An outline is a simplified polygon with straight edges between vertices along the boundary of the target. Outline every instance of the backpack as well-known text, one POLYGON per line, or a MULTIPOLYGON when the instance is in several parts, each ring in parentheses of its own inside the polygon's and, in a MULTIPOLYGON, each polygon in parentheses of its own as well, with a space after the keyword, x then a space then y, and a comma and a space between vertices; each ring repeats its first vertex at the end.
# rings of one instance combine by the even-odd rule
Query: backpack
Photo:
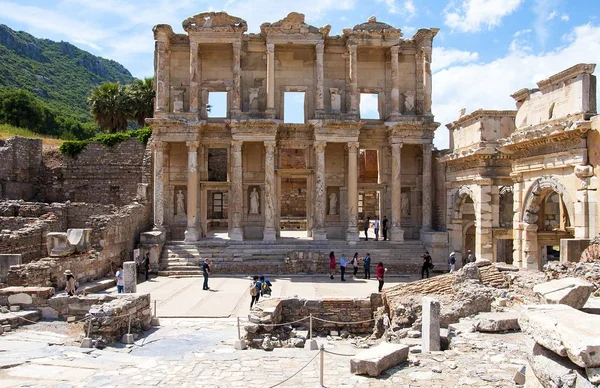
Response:
POLYGON ((262 283, 261 288, 261 293, 264 297, 266 295, 270 296, 271 294, 271 289, 267 282, 266 281, 262 283))
POLYGON ((252 283, 250 288, 249 291, 250 295, 254 297, 255 296, 257 296, 259 291, 257 287, 256 288, 256 283, 252 283))

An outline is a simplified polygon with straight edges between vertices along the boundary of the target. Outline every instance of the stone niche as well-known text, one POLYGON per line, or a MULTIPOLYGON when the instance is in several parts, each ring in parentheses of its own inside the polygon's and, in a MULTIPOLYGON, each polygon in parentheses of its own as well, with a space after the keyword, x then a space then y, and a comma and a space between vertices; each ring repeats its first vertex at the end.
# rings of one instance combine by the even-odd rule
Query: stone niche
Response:
POLYGON ((175 185, 173 195, 173 216, 176 221, 181 220, 185 220, 187 213, 187 187, 184 185, 175 185))
POLYGON ((244 228, 245 239, 263 239, 264 217, 263 218, 264 210, 264 197, 262 187, 259 185, 251 185, 246 186, 245 193, 245 201, 246 203, 244 207, 246 220, 244 228))

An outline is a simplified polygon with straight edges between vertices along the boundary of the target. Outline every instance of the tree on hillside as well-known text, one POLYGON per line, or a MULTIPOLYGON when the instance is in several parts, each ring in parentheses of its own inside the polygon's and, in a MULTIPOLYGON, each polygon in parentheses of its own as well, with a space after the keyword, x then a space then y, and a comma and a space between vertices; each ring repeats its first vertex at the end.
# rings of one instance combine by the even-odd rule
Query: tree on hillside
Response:
POLYGON ((142 79, 135 79, 133 83, 126 86, 130 95, 132 102, 131 118, 137 121, 138 125, 143 126, 145 125, 145 119, 153 117, 155 92, 154 89, 154 77, 142 79))
POLYGON ((6 123, 17 127, 26 128, 34 131, 39 129, 45 121, 45 107, 30 93, 24 90, 11 89, 0 93, 0 123, 6 123))
POLYGON ((119 82, 112 83, 107 82, 92 89, 88 102, 92 116, 102 131, 113 133, 126 130, 128 123, 128 118, 132 116, 133 109, 133 105, 130 94, 126 90, 119 82))

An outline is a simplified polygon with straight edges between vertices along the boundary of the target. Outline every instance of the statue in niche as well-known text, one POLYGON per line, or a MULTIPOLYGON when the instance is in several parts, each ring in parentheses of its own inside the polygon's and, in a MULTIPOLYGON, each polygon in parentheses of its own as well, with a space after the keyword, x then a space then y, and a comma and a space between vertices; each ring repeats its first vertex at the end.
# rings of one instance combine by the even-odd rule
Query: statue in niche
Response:
POLYGON ((329 215, 337 215, 337 197, 336 193, 331 193, 329 196, 329 215))
POLYGON ((259 214, 259 194, 256 188, 255 186, 250 194, 250 207, 249 214, 259 214))
POLYGON ((405 112, 412 112, 414 111, 415 101, 414 94, 413 92, 409 90, 404 93, 405 97, 405 112))
POLYGON ((332 111, 337 112, 339 112, 341 108, 341 96, 339 93, 339 89, 337 88, 330 88, 331 100, 331 107, 332 111))
POLYGON ((258 111, 258 100, 260 88, 250 88, 249 91, 249 101, 250 111, 258 111))
POLYGON ((184 195, 180 189, 176 195, 176 215, 181 216, 185 216, 186 214, 185 209, 185 205, 184 201, 185 199, 184 195))
POLYGON ((401 212, 402 216, 409 216, 410 214, 410 200, 409 193, 405 192, 401 192, 401 212))

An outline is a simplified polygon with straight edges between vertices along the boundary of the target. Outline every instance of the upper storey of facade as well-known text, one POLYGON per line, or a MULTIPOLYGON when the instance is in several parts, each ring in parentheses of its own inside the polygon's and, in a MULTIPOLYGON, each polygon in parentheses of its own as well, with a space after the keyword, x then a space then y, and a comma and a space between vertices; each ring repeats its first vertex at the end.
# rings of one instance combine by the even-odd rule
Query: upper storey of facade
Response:
POLYGON ((183 22, 184 34, 175 34, 170 26, 161 24, 154 27, 156 84, 157 88, 155 116, 160 119, 184 119, 189 122, 204 121, 225 122, 229 120, 264 119, 287 121, 284 113, 288 104, 295 104, 305 120, 364 120, 365 116, 361 110, 361 97, 376 102, 377 112, 371 120, 386 122, 434 122, 431 110, 431 63, 432 43, 438 29, 421 29, 410 39, 403 39, 401 30, 371 18, 366 22, 344 30, 342 35, 330 36, 330 25, 319 28, 306 24, 302 14, 292 13, 280 21, 262 24, 260 34, 248 34, 246 21, 223 12, 207 12, 190 17, 183 22), (212 105, 211 93, 224 93, 227 107, 221 117, 212 117, 207 106, 212 105), (295 99, 286 101, 287 92, 296 92, 295 99))

